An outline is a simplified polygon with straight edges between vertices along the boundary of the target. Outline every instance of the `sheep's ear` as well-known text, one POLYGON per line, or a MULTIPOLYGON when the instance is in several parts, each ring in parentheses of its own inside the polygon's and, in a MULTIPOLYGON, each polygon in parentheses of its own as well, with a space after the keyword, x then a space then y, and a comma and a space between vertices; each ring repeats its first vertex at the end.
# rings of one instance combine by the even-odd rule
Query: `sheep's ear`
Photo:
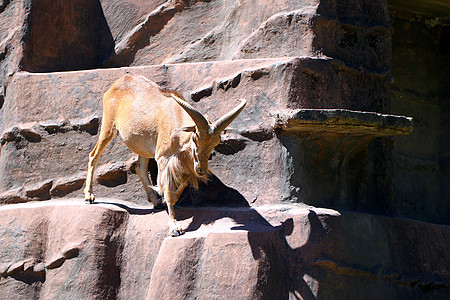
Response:
POLYGON ((192 132, 195 132, 196 131, 196 127, 195 125, 193 126, 187 126, 180 128, 176 129, 176 131, 192 132))

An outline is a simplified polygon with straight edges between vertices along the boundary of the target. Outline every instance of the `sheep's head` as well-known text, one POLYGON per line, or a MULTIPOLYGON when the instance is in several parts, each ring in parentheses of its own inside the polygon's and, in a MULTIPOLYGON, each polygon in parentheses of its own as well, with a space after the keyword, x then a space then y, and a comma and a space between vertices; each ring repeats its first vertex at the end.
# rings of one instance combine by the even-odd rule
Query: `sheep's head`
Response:
POLYGON ((215 146, 217 146, 221 141, 220 136, 221 132, 225 130, 228 125, 236 118, 246 105, 246 100, 241 99, 241 103, 214 123, 209 123, 207 119, 197 110, 185 101, 173 94, 171 94, 177 103, 190 115, 194 122, 195 126, 182 128, 184 129, 181 130, 193 132, 191 139, 194 146, 192 148, 194 164, 194 169, 199 176, 204 176, 208 171, 208 160, 215 146))

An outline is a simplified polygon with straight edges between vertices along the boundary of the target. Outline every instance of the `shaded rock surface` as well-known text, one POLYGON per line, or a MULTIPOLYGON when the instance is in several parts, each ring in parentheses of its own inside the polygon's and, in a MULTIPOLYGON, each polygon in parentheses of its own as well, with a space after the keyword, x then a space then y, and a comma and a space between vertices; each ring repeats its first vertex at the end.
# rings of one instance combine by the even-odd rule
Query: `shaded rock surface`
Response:
POLYGON ((106 198, 93 205, 84 204, 82 199, 11 205, 0 209, 0 275, 0 290, 11 299, 23 299, 31 296, 35 299, 66 298, 89 299, 204 299, 208 298, 261 299, 354 299, 363 297, 368 299, 444 299, 450 287, 448 242, 450 238, 449 227, 364 214, 342 213, 332 210, 300 206, 275 205, 256 208, 177 208, 177 215, 187 234, 176 238, 168 237, 166 212, 106 198))
POLYGON ((401 112, 414 117, 414 129, 409 138, 399 137, 395 139, 393 154, 396 187, 395 194, 397 201, 396 209, 400 214, 413 218, 436 223, 449 224, 447 216, 450 212, 450 206, 448 202, 450 190, 450 147, 448 135, 450 125, 447 121, 450 117, 450 91, 448 81, 450 74, 450 46, 449 42, 450 32, 450 3, 446 1, 415 1, 407 2, 398 0, 390 2, 391 8, 391 21, 394 28, 392 39, 392 72, 394 79, 391 91, 391 112, 397 114, 401 112))

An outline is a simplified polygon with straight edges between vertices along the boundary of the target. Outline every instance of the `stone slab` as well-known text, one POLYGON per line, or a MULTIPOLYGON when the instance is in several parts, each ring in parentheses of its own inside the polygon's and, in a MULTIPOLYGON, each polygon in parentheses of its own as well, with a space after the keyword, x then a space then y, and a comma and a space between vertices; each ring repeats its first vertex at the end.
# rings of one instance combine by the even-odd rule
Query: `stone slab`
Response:
POLYGON ((23 299, 31 296, 35 299, 66 298, 91 299, 208 299, 212 297, 220 299, 357 299, 444 299, 450 288, 449 227, 367 214, 349 213, 300 205, 271 205, 254 208, 207 208, 203 207, 176 209, 178 217, 187 234, 176 238, 168 237, 166 212, 110 198, 100 198, 98 204, 88 205, 80 198, 55 201, 35 202, 0 207, 0 293, 8 299, 23 299))
POLYGON ((412 118, 408 117, 367 112, 355 111, 339 109, 299 109, 295 110, 283 111, 273 114, 274 129, 286 131, 291 133, 296 132, 332 132, 364 136, 387 136, 406 135, 412 132, 412 118))

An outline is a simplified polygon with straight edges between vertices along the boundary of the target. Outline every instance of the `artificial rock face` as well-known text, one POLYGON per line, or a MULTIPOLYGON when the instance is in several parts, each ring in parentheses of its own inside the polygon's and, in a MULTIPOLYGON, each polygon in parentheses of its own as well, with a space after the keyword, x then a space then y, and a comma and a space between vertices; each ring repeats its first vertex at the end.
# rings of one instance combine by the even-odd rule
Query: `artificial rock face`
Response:
MULTIPOLYGON (((179 201, 182 206, 221 205, 222 209, 185 210, 181 212, 190 231, 181 240, 165 239, 165 213, 132 207, 147 204, 145 194, 135 172, 136 156, 125 147, 119 138, 113 140, 100 160, 94 189, 99 197, 111 197, 110 202, 131 201, 119 207, 89 207, 25 204, 21 208, 0 210, 5 237, 0 283, 1 291, 31 293, 37 298, 59 297, 67 292, 81 297, 162 299, 182 295, 186 298, 201 298, 207 293, 221 298, 266 299, 303 298, 340 299, 354 296, 398 298, 434 298, 448 291, 448 255, 434 256, 445 244, 447 233, 442 227, 356 213, 344 214, 330 210, 322 211, 311 206, 380 214, 407 214, 408 200, 399 201, 398 192, 407 190, 404 183, 397 189, 393 179, 402 181, 402 172, 395 173, 392 162, 393 136, 404 135, 404 142, 412 130, 411 118, 389 115, 392 77, 392 26, 387 1, 233 1, 223 0, 201 1, 83 1, 11 0, 0 2, 0 203, 7 204, 37 200, 60 200, 64 197, 81 197, 89 153, 96 143, 102 116, 101 97, 114 81, 127 72, 146 76, 163 87, 179 91, 194 106, 214 120, 235 106, 239 98, 247 99, 247 105, 212 154, 209 164, 216 176, 198 190, 187 188, 179 201), (29 243, 16 258, 9 249, 38 236, 46 237, 45 241, 29 243), (424 231, 429 239, 426 243, 399 242, 399 236, 409 236, 416 242, 424 231), (219 269, 215 261, 218 252, 223 265, 231 260, 232 271, 219 269), (250 208, 223 208, 269 205, 266 211, 256 213, 250 208), (286 213, 293 203, 312 209, 286 213), (74 225, 68 228, 63 215, 69 211, 74 225), (243 257, 237 261, 236 249, 245 249, 243 257), (56 228, 69 237, 58 240, 56 228), (414 252, 421 263, 412 264, 414 252), (6 230, 20 227, 15 234, 6 230), (178 255, 170 255, 169 250, 177 250, 178 255)), ((155 182, 156 166, 153 162, 149 170, 155 182)), ((414 212, 418 219, 441 220, 439 216, 423 218, 414 212)), ((403 146, 401 154, 407 157, 409 152, 403 146)))
MULTIPOLYGON (((246 98, 250 103, 240 117, 234 122, 237 132, 228 134, 216 149, 210 164, 218 177, 226 186, 238 190, 247 201, 258 204, 290 201, 355 209, 386 210, 392 200, 389 148, 386 141, 379 138, 387 133, 365 135, 354 128, 324 132, 305 128, 287 132, 284 127, 275 128, 276 115, 282 111, 300 109, 346 109, 352 111, 387 112, 390 57, 390 36, 386 3, 349 5, 323 1, 295 3, 287 1, 249 1, 239 2, 217 1, 130 1, 126 2, 102 1, 99 5, 81 1, 76 4, 59 4, 58 19, 43 18, 53 12, 45 9, 46 4, 43 0, 28 2, 29 10, 24 10, 21 31, 23 35, 21 69, 34 72, 95 68, 103 66, 128 68, 45 74, 21 73, 8 77, 2 119, 2 172, 0 186, 5 192, 2 202, 15 202, 64 196, 81 188, 86 157, 96 139, 101 116, 101 97, 114 80, 125 72, 143 74, 164 87, 177 90, 213 119, 231 107, 237 98, 246 98), (324 142, 316 143, 314 136, 318 133, 324 142), (80 44, 75 50, 69 50, 74 43, 80 44), (69 30, 75 31, 72 35, 64 34, 69 30)), ((105 196, 114 196, 126 186, 125 199, 136 201, 143 196, 133 173, 133 156, 117 141, 104 157, 99 182, 107 188, 98 191, 105 196)), ((11 4, 7 7, 11 11, 20 10, 11 4)), ((344 118, 352 120, 351 113, 344 118)))
MULTIPOLYGON (((340 63, 331 63, 327 60, 307 58, 287 58, 271 60, 244 60, 125 68, 119 69, 83 71, 59 74, 33 74, 23 73, 13 78, 9 89, 16 105, 24 107, 4 117, 5 123, 10 123, 11 129, 5 133, 3 153, 6 163, 3 173, 4 183, 8 188, 31 180, 32 190, 40 182, 45 183, 50 180, 63 182, 81 180, 70 189, 65 189, 68 193, 81 188, 86 158, 96 141, 101 107, 98 101, 104 90, 118 77, 125 72, 144 75, 168 87, 185 92, 185 98, 195 99, 195 105, 202 111, 209 112, 213 120, 234 106, 237 98, 246 98, 249 102, 244 112, 232 124, 239 132, 225 135, 221 144, 216 149, 210 164, 217 176, 227 185, 239 191, 249 201, 255 203, 271 203, 285 201, 314 202, 313 198, 325 198, 322 202, 339 200, 332 199, 341 188, 343 193, 352 192, 337 181, 348 168, 356 170, 362 166, 361 162, 353 161, 351 166, 344 165, 340 170, 329 164, 332 160, 343 160, 351 150, 364 162, 368 144, 372 143, 377 133, 365 136, 357 130, 358 126, 351 126, 342 132, 324 132, 314 129, 301 129, 297 132, 280 126, 274 131, 276 115, 285 110, 296 107, 316 108, 321 104, 335 109, 341 107, 354 109, 356 105, 347 99, 351 99, 351 90, 356 90, 359 85, 365 86, 363 77, 356 81, 352 89, 347 90, 329 83, 335 79, 333 75, 339 71, 341 79, 348 78, 353 80, 359 74, 340 63), (46 151, 49 156, 70 157, 72 161, 54 165, 53 160, 38 160, 46 151), (310 144, 311 132, 315 135, 319 134, 330 141, 310 144), (17 172, 24 164, 34 164, 34 168, 26 173, 17 172), (21 160, 10 158, 20 152, 29 154, 21 160), (327 83, 322 86, 310 78, 310 73, 315 74, 317 81, 327 83), (348 94, 344 101, 337 98, 336 94, 348 94), (313 157, 320 153, 324 155, 323 161, 313 157), (13 124, 18 121, 26 126, 17 128, 13 124), (48 87, 32 89, 37 83, 48 87), (316 104, 315 98, 322 98, 324 103, 316 104), (19 88, 24 84, 31 87, 26 90, 19 88), (178 81, 174 76, 180 76, 187 79, 178 81), (41 109, 51 105, 52 111, 41 109), (322 186, 320 193, 312 190, 322 186), (318 174, 312 175, 317 168, 321 168, 318 174), (26 103, 20 105, 21 99, 27 99, 26 103)), ((127 161, 133 156, 118 139, 102 158, 104 163, 114 162, 113 166, 106 165, 102 168, 110 168, 110 185, 100 169, 100 179, 105 186, 113 186, 125 182, 133 164, 127 161)), ((370 186, 370 177, 378 178, 377 174, 357 175, 355 185, 366 175, 370 186)), ((122 193, 129 200, 142 195, 138 184, 138 194, 122 193)), ((358 103, 368 109, 376 104, 370 103, 358 103)), ((118 190, 110 190, 106 195, 114 195, 118 190)), ((354 118, 350 112, 343 120, 354 118)), ((63 192, 52 193, 56 196, 62 196, 63 192)), ((367 124, 374 126, 368 117, 367 124)), ((381 136, 383 129, 381 125, 379 131, 381 136)), ((390 193, 388 189, 380 192, 390 193)))
POLYGON ((208 299, 212 297, 242 299, 332 299, 355 298, 378 299, 385 297, 395 299, 434 299, 445 298, 449 262, 445 244, 450 237, 449 229, 442 226, 367 214, 340 213, 335 210, 278 205, 255 208, 184 208, 177 211, 186 234, 177 238, 167 237, 167 214, 162 210, 155 210, 114 199, 102 198, 94 205, 87 205, 78 199, 72 199, 11 205, 0 208, 0 259, 0 289, 7 299, 47 299, 51 298, 102 299, 208 299), (429 250, 430 245, 436 245, 433 252, 429 250))

